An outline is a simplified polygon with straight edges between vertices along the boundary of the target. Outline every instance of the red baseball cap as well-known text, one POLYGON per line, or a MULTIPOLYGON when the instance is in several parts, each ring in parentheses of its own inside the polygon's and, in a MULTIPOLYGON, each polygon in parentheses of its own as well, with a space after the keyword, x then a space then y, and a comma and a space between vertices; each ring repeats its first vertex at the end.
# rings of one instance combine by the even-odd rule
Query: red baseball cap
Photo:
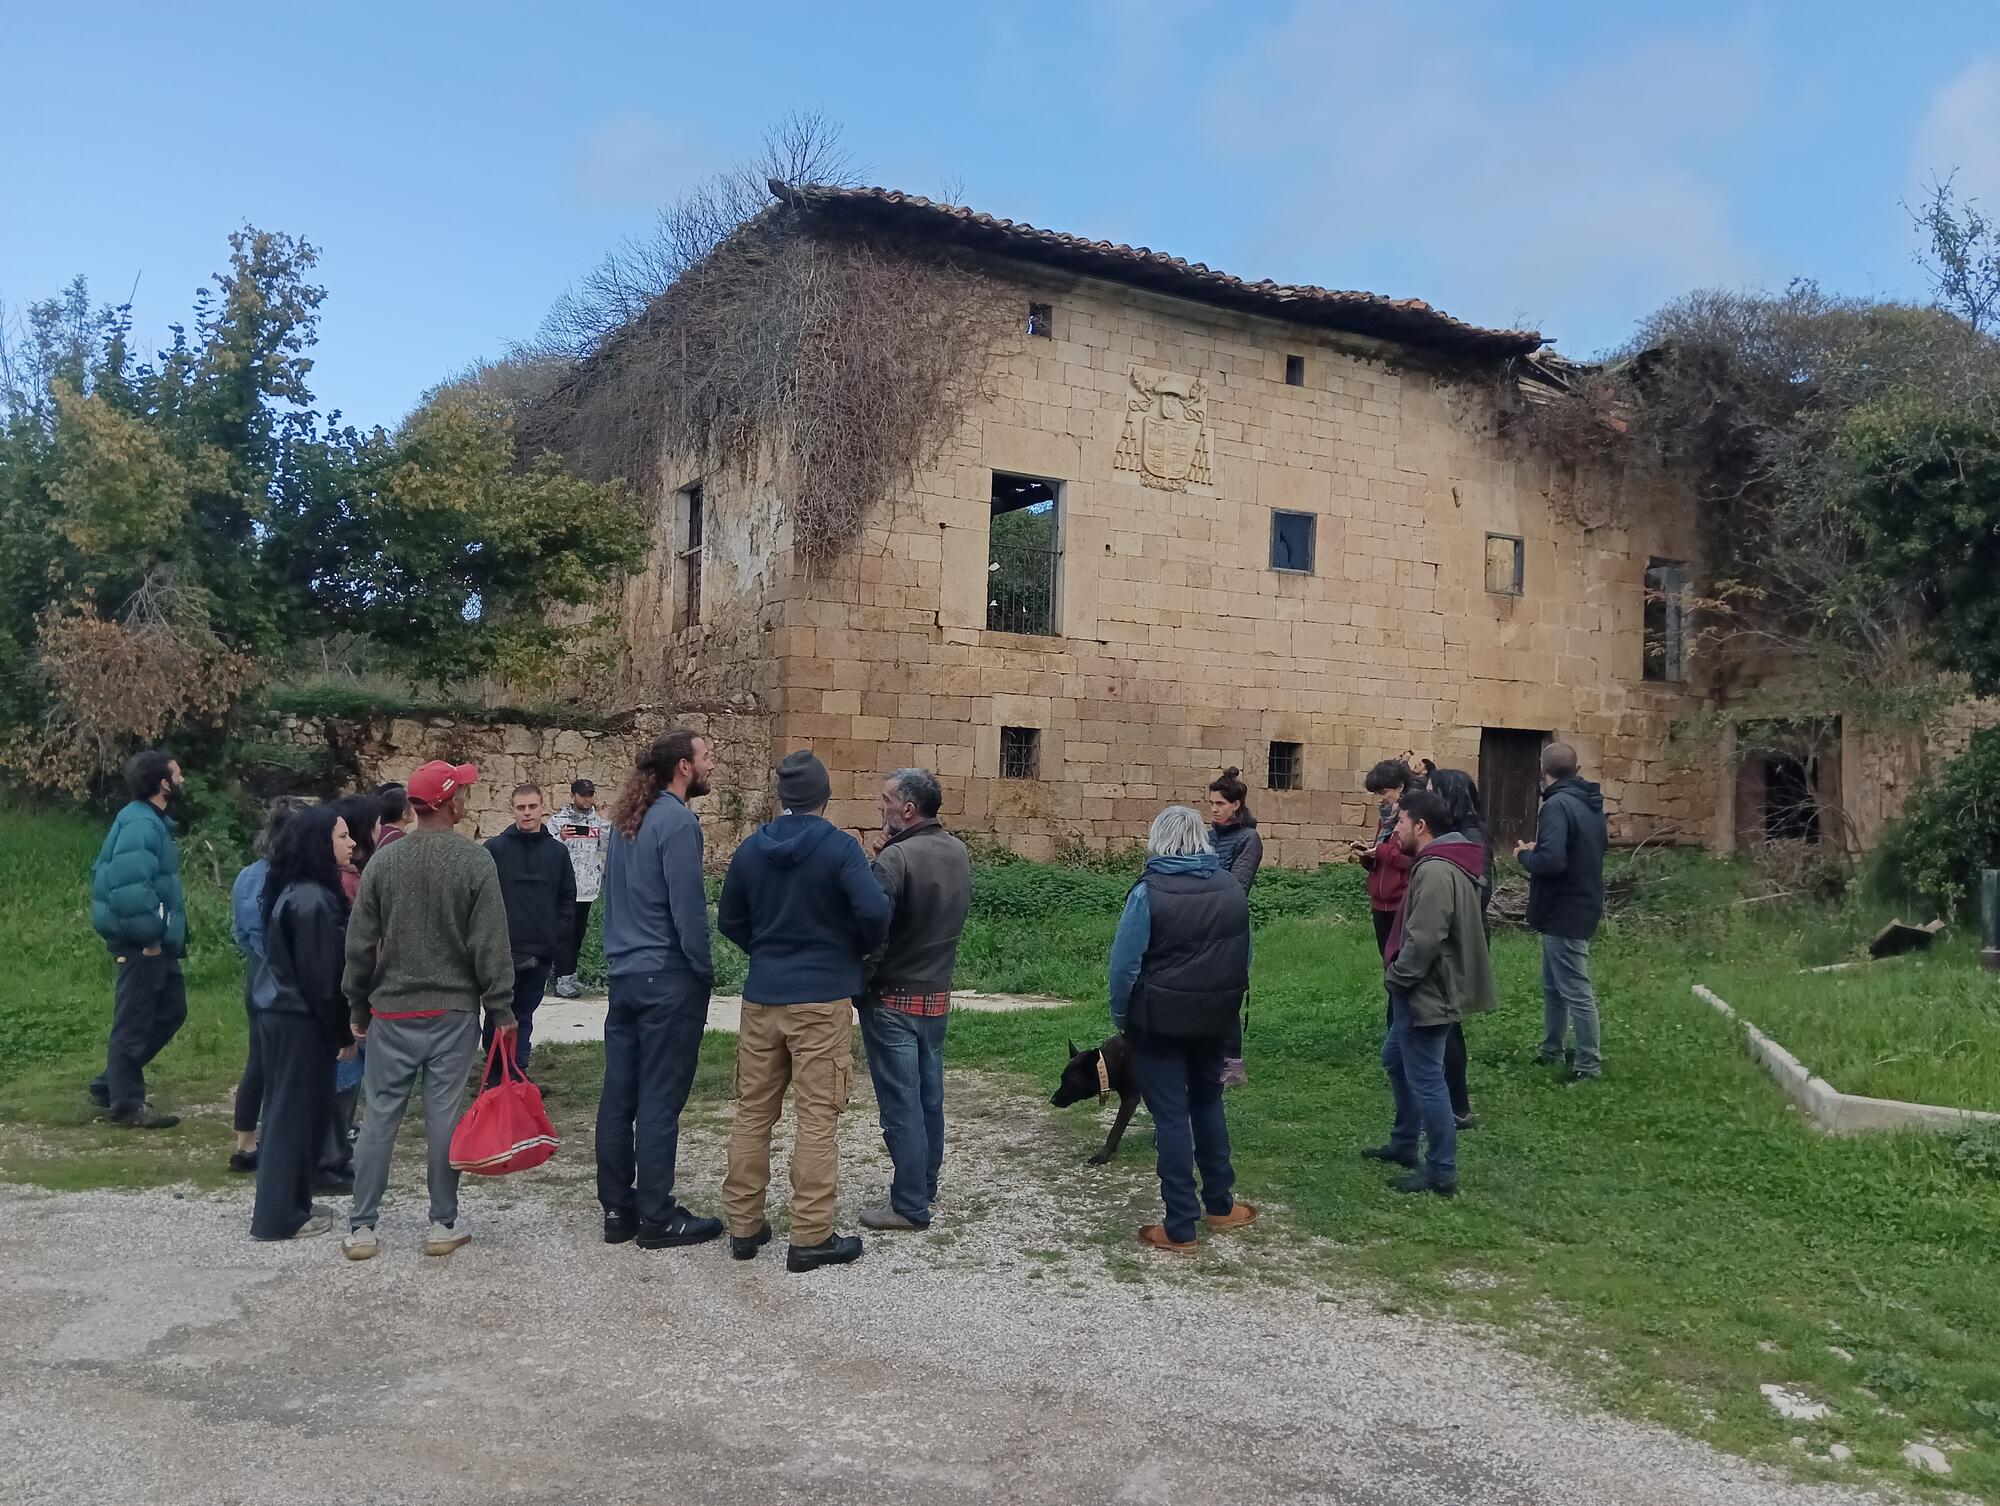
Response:
POLYGON ((456 789, 476 783, 479 771, 470 763, 455 765, 442 760, 434 760, 424 764, 413 772, 406 783, 406 792, 410 800, 433 809, 442 806, 456 789))

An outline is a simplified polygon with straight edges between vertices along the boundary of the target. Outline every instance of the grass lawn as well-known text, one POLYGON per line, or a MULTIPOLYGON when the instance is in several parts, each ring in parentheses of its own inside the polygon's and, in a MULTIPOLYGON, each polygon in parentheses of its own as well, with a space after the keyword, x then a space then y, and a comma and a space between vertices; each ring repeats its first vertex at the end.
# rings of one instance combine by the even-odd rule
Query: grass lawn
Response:
MULTIPOLYGON (((1865 919, 1822 910, 1775 913, 1731 907, 1732 871, 1694 859, 1656 861, 1595 951, 1608 1067, 1602 1083, 1567 1088, 1531 1062, 1541 1021, 1534 939, 1505 933, 1495 941, 1504 1007, 1469 1027, 1473 1096, 1486 1123, 1461 1141, 1462 1196, 1451 1202, 1393 1196, 1355 1150, 1385 1135, 1389 1100, 1377 1060, 1383 1004, 1373 939, 1357 870, 1267 874, 1257 887, 1254 989, 1246 1044, 1251 1084, 1228 1099, 1241 1194, 1282 1208, 1291 1227, 1319 1238, 1297 1256, 1308 1279, 1369 1281, 1386 1302, 1484 1322, 1578 1376, 1610 1407, 1658 1419, 1724 1447, 1816 1469, 1788 1440, 1847 1443, 1859 1461, 1903 1476, 1901 1445, 1930 1433, 1960 1445, 1951 1485, 2000 1499, 2000 1139, 1826 1138, 1804 1126, 1722 1018, 1690 996, 1690 985, 1745 970, 1823 956, 1865 930, 1865 919), (1829 1402, 1836 1415, 1812 1425, 1777 1420, 1756 1387, 1779 1381, 1829 1402)), ((191 878, 197 945, 188 965, 191 1022, 152 1074, 161 1103, 192 1116, 180 1129, 138 1139, 93 1122, 81 1086, 98 1065, 110 1007, 110 966, 89 936, 85 885, 99 825, 0 806, 0 918, 23 956, 13 988, 0 993, 0 1175, 62 1187, 225 1181, 226 1096, 240 1066, 244 1027, 238 970, 221 897, 191 878)), ((953 1064, 1019 1074, 1025 1112, 1039 1113, 1063 1061, 1065 1037, 1092 1042, 1106 1033, 1105 956, 1130 871, 984 862, 977 872, 975 912, 961 951, 961 987, 1073 997, 1069 1010, 954 1017, 948 1053, 953 1064)), ((594 1101, 598 1048, 551 1051, 557 1118, 579 1124, 594 1101)), ((696 1094, 714 1101, 729 1093, 730 1042, 705 1041, 696 1094)), ((1118 1160, 1143 1179, 1151 1146, 1141 1124, 1118 1160)), ((1102 1131, 1098 1109, 1073 1107, 1080 1151, 1102 1131)), ((740 978, 740 957, 718 950, 723 979, 740 978)))
POLYGON ((1833 973, 1799 974, 1788 957, 1723 968, 1707 981, 1716 992, 1818 1074, 1846 1093, 2000 1112, 2000 975, 1978 967, 1976 939, 1951 936, 1931 951, 1833 973))

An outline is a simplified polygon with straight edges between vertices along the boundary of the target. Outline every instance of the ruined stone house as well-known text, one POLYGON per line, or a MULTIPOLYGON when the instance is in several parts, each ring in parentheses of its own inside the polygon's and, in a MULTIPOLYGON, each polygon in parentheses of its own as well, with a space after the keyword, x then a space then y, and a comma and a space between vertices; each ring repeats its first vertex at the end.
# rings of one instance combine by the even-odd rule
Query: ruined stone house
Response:
MULTIPOLYGON (((1361 780, 1376 759, 1409 751, 1476 772, 1503 840, 1532 830, 1538 750, 1551 736, 1573 741, 1605 788, 1616 840, 1734 841, 1741 808, 1766 796, 1674 746, 1674 725, 1699 709, 1679 603, 1697 555, 1692 502, 1661 474, 1570 474, 1507 433, 1494 393, 1542 380, 1541 335, 1465 324, 1415 300, 1244 281, 1161 253, 1062 235, 885 190, 782 189, 776 207, 809 236, 864 237, 951 255, 1012 311, 990 373, 936 453, 867 512, 858 535, 832 564, 808 570, 796 552, 781 467, 710 467, 662 452, 648 481, 661 497, 650 564, 625 585, 619 611, 628 657, 621 697, 737 718, 758 754, 811 745, 833 771, 836 823, 872 828, 881 774, 906 763, 938 770, 954 828, 993 835, 1031 856, 1132 842, 1167 801, 1197 802, 1222 767, 1242 768, 1272 860, 1297 866, 1337 858, 1373 817, 1361 780)), ((1759 780, 1827 780, 1827 770, 1758 764, 1759 780)), ((767 773, 742 761, 730 776, 761 796, 767 773)))

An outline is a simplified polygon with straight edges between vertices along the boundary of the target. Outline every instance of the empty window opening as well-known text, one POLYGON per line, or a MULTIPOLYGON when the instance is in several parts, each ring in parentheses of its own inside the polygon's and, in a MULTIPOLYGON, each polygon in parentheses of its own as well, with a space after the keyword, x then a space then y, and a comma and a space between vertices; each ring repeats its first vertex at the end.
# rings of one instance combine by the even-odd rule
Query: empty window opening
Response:
POLYGON ((1033 780, 1040 778, 1039 761, 1039 728, 1001 727, 1000 777, 1004 779, 1033 780))
POLYGON ((1524 593, 1524 543, 1520 537, 1488 533, 1486 537, 1485 562, 1485 588, 1489 593, 1518 596, 1524 593))
POLYGON ((987 628, 992 631, 1045 636, 1056 635, 1060 557, 1060 484, 995 471, 992 481, 989 545, 987 628))
POLYGON ((680 569, 680 587, 675 606, 675 626, 676 632, 696 625, 701 621, 701 586, 704 528, 704 497, 702 488, 698 483, 680 492, 677 523, 680 545, 677 555, 680 569))
POLYGON ((1302 743, 1273 741, 1269 744, 1267 768, 1267 787, 1273 790, 1297 790, 1304 787, 1304 762, 1302 743))
POLYGON ((1311 574, 1314 569, 1316 518, 1314 514, 1286 511, 1273 511, 1272 516, 1270 556, 1270 569, 1311 574))
POLYGON ((1303 387, 1305 378, 1305 357, 1297 354, 1288 354, 1285 359, 1285 381, 1288 386, 1303 387))
POLYGON ((1031 302, 1028 307, 1027 334, 1032 337, 1053 337, 1053 304, 1031 302))
POLYGON ((1686 679, 1686 594, 1688 583, 1688 566, 1683 562, 1655 559, 1650 562, 1644 576, 1643 635, 1644 644, 1643 677, 1646 681, 1676 683, 1686 679))

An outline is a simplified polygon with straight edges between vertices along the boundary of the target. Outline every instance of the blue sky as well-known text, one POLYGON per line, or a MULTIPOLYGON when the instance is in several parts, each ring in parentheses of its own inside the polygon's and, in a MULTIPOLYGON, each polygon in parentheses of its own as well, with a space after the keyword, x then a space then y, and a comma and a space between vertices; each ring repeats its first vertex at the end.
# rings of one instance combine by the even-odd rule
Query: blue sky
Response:
POLYGON ((1199 3, 1195 0, 972 6, 377 5, 49 5, 0 0, 13 126, 1 151, 0 296, 12 308, 82 272, 114 302, 138 283, 140 333, 158 338, 226 253, 225 234, 243 221, 301 234, 323 248, 324 314, 314 385, 322 403, 363 422, 393 422, 431 382, 533 330, 562 288, 688 183, 753 151, 766 126, 791 109, 816 109, 835 122, 868 181, 933 195, 955 181, 975 207, 1047 227, 1152 246, 1240 274, 1420 297, 1475 323, 1538 325, 1575 356, 1616 344, 1650 308, 1695 285, 1778 286, 1799 275, 1859 294, 1922 296, 1903 200, 1937 169, 2000 209, 2000 6, 1993 1, 1782 4, 1199 3))

